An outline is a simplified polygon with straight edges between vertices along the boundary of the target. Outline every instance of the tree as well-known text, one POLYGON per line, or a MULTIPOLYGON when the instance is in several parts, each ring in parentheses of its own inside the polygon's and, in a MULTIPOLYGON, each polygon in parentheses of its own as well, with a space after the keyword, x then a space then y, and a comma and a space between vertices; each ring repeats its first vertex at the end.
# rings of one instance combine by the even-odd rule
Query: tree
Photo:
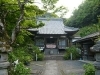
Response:
POLYGON ((66 21, 68 22, 64 25, 72 26, 80 28, 91 25, 92 24, 94 24, 98 22, 98 20, 97 16, 100 15, 100 0, 86 0, 77 8, 79 9, 75 9, 72 16, 68 19, 66 21))
MULTIPOLYGON (((37 28, 43 25, 43 23, 39 22, 41 23, 37 25, 36 20, 36 19, 38 15, 42 15, 44 12, 44 11, 40 9, 35 5, 34 4, 33 0, 0 0, 0 19, 2 23, 0 26, 0 33, 1 35, 2 34, 2 36, 0 35, 0 42, 1 41, 6 42, 6 44, 5 45, 10 47, 9 49, 7 48, 9 47, 4 47, 8 50, 10 49, 12 45, 13 49, 13 51, 9 53, 8 52, 8 57, 10 62, 14 62, 15 60, 19 60, 19 62, 23 62, 23 63, 27 61, 30 61, 33 57, 27 52, 29 52, 26 46, 27 46, 28 43, 32 41, 29 37, 30 34, 31 36, 31 33, 27 31, 28 28, 33 27, 37 27, 37 28), (3 31, 3 34, 2 33, 1 30, 3 31)), ((8 75, 22 75, 22 74, 25 75, 25 74, 28 75, 29 71, 24 65, 19 63, 17 66, 17 68, 15 67, 9 67, 9 72, 10 74, 8 75), (16 73, 19 71, 23 73, 20 73, 16 73)))
POLYGON ((49 13, 55 14, 59 13, 59 17, 62 17, 67 13, 68 9, 66 7, 62 6, 56 7, 56 3, 60 0, 41 0, 41 1, 43 4, 43 9, 47 11, 45 12, 51 12, 49 13))
POLYGON ((82 38, 83 37, 93 33, 98 32, 100 31, 100 16, 98 16, 98 23, 94 24, 89 25, 91 26, 86 26, 80 29, 80 31, 78 32, 82 38))
MULTIPOLYGON (((23 38, 25 37, 23 36, 28 36, 30 34, 26 29, 30 27, 38 27, 43 25, 42 23, 38 25, 36 23, 36 17, 39 15, 43 14, 44 12, 45 11, 41 10, 35 5, 34 4, 32 1, 33 0, 1 0, 0 3, 0 17, 2 24, 3 22, 4 28, 4 34, 3 36, 5 41, 9 43, 9 45, 13 44, 15 41, 18 35, 19 37, 20 35, 20 39, 23 38)), ((23 41, 25 40, 20 40, 23 41)))

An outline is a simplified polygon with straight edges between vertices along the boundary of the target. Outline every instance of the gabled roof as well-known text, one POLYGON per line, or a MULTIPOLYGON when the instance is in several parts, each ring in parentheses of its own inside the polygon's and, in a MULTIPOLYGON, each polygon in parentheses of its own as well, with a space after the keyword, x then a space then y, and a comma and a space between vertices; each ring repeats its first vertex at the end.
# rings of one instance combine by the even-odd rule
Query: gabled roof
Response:
MULTIPOLYGON (((65 26, 63 22, 63 19, 59 18, 38 18, 37 21, 38 24, 40 20, 41 21, 45 24, 44 26, 39 28, 38 30, 38 34, 68 34, 67 31, 70 32, 75 32, 79 30, 78 28, 70 27, 65 26)), ((34 30, 30 29, 30 31, 33 31, 37 29, 32 29, 34 30)))

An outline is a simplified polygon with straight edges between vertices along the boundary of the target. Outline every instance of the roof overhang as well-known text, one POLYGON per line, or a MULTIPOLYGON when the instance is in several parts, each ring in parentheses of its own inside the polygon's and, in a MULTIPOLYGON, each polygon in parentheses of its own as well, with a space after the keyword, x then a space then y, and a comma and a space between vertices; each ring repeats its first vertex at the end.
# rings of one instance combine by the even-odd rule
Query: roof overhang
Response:
POLYGON ((80 30, 79 29, 79 28, 70 27, 66 26, 64 26, 64 30, 67 34, 72 35, 73 35, 80 30))
POLYGON ((84 37, 74 42, 81 42, 93 39, 96 39, 98 35, 99 37, 100 33, 100 32, 96 32, 96 33, 91 34, 84 37))

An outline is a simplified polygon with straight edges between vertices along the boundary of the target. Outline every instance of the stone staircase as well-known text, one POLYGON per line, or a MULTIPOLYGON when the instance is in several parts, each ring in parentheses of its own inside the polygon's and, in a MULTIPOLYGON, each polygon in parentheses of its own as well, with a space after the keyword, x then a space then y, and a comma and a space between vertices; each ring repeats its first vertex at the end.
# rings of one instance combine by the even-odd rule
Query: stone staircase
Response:
POLYGON ((59 53, 58 49, 45 49, 44 52, 45 55, 55 55, 59 54, 59 53))
POLYGON ((63 54, 59 53, 59 50, 57 49, 45 49, 44 53, 45 55, 44 61, 45 60, 63 60, 63 54))
POLYGON ((63 60, 63 55, 45 55, 44 60, 63 60))

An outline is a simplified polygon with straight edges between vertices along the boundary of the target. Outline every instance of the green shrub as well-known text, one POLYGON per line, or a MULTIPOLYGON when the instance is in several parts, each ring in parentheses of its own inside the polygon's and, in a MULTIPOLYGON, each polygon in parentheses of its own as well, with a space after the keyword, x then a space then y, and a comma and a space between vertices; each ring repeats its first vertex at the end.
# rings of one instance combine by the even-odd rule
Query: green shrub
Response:
POLYGON ((72 58, 73 60, 78 58, 79 57, 79 53, 76 47, 74 46, 72 46, 68 48, 67 47, 66 52, 64 56, 64 60, 65 58, 66 60, 71 58, 71 55, 70 55, 72 52, 72 58))
POLYGON ((28 61, 28 62, 32 60, 32 56, 26 51, 24 47, 20 47, 15 49, 11 52, 10 52, 8 57, 10 62, 13 62, 18 59, 20 63, 21 62, 23 63, 27 61, 28 61))
POLYGON ((44 55, 39 49, 37 46, 34 46, 33 49, 33 57, 34 55, 33 60, 36 60, 36 53, 37 55, 37 61, 40 61, 44 59, 44 55))
POLYGON ((8 60, 11 62, 15 62, 13 61, 17 60, 17 58, 13 52, 10 52, 8 55, 8 60))
POLYGON ((95 75, 95 70, 96 70, 93 64, 84 64, 84 66, 83 66, 85 71, 85 75, 95 75))
POLYGON ((30 69, 24 66, 23 63, 20 62, 20 63, 15 66, 16 67, 11 67, 11 69, 9 71, 9 75, 30 75, 30 69))
MULTIPOLYGON (((42 53, 38 53, 37 56, 37 61, 42 61, 44 58, 44 54, 42 53)), ((36 61, 36 54, 33 59, 36 61)))
POLYGON ((70 59, 70 54, 69 53, 65 53, 64 58, 66 60, 70 59))
POLYGON ((38 53, 38 58, 36 59, 40 61, 44 59, 44 54, 40 53, 39 55, 38 53))

